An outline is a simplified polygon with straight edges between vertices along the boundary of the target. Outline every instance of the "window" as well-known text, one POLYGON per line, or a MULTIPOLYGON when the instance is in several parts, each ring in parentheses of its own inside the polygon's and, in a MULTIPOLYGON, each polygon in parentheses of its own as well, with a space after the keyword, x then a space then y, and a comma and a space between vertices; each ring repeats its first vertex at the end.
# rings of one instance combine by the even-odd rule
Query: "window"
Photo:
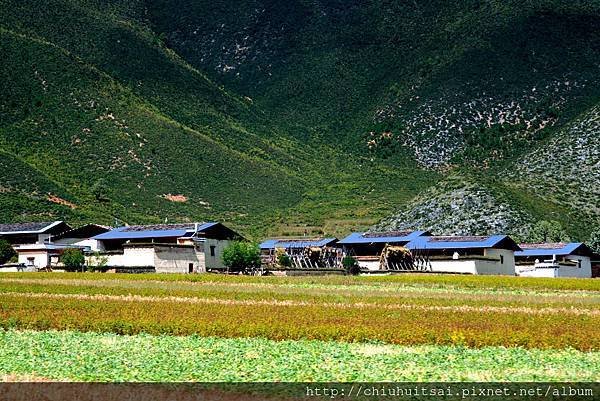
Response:
POLYGON ((210 255, 211 257, 215 257, 215 252, 216 246, 212 245, 210 247, 210 255))
POLYGON ((28 257, 27 260, 27 266, 34 266, 35 258, 33 257, 28 257))
POLYGON ((500 260, 501 264, 504 264, 504 256, 502 255, 500 255, 500 260))

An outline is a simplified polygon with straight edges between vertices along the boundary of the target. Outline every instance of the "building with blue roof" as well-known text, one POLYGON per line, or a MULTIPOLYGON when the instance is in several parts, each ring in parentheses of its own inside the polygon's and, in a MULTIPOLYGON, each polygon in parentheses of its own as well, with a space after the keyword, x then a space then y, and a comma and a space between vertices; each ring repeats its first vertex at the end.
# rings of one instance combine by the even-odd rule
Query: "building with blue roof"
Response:
POLYGON ((427 236, 432 234, 426 231, 389 231, 385 232, 356 232, 349 235, 338 242, 338 246, 341 246, 345 255, 352 256, 357 262, 360 268, 364 270, 377 271, 382 269, 381 257, 385 249, 391 246, 402 247, 411 241, 422 236, 427 236))
POLYGON ((514 252, 521 249, 510 237, 504 235, 484 236, 433 236, 429 231, 393 231, 391 232, 376 232, 354 233, 343 239, 337 243, 343 246, 345 254, 354 257, 361 269, 375 271, 389 270, 414 271, 425 271, 441 273, 485 274, 515 275, 515 269, 514 252))
POLYGON ((220 223, 214 222, 197 223, 138 225, 119 227, 93 237, 98 243, 98 247, 102 252, 101 256, 108 258, 108 266, 153 269, 157 272, 180 272, 184 273, 201 272, 212 268, 219 269, 223 268, 222 255, 224 249, 230 241, 242 238, 239 234, 220 223))
POLYGON ((515 254, 517 265, 517 274, 521 276, 536 277, 569 277, 588 278, 592 277, 592 271, 591 260, 594 255, 593 251, 586 245, 578 242, 579 243, 547 243, 525 244, 519 245, 522 249, 515 254))
POLYGON ((490 236, 420 236, 405 245, 411 252, 425 255, 429 261, 432 272, 489 275, 515 275, 515 252, 521 249, 518 244, 507 235, 492 235, 490 236))

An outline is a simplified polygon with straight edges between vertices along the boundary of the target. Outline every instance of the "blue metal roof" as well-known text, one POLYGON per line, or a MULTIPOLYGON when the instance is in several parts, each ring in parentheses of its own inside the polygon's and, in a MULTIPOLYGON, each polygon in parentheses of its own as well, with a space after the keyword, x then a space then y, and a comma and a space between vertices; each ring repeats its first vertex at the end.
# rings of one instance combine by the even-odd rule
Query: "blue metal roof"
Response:
POLYGON ((425 231, 413 231, 406 235, 398 236, 392 236, 394 235, 387 236, 383 235, 379 236, 368 236, 369 233, 361 232, 356 232, 351 234, 338 242, 338 244, 346 245, 353 244, 361 244, 384 243, 406 243, 421 236, 429 234, 425 231))
MULTIPOLYGON (((194 224, 191 224, 189 228, 165 229, 151 229, 151 225, 147 231, 142 229, 133 231, 127 231, 130 227, 128 226, 120 227, 105 233, 93 237, 93 239, 100 240, 125 240, 136 239, 157 238, 180 237, 184 236, 187 233, 194 231, 194 224)), ((198 226, 198 231, 200 232, 219 223, 203 223, 198 226)))
POLYGON ((261 250, 262 249, 287 248, 285 249, 294 248, 319 247, 325 246, 333 242, 337 241, 337 238, 324 238, 322 239, 269 239, 264 241, 259 245, 261 250))
MULTIPOLYGON (((543 244, 536 248, 527 248, 527 244, 522 244, 523 250, 521 251, 515 252, 515 256, 527 257, 529 256, 533 257, 538 256, 553 256, 551 255, 564 256, 574 254, 580 247, 585 246, 583 243, 568 243, 564 244, 548 244, 548 247, 543 247, 543 244)), ((587 253, 587 249, 583 251, 587 253)))
POLYGON ((509 237, 505 235, 492 235, 494 236, 482 237, 468 237, 464 240, 460 240, 461 237, 441 237, 425 236, 419 237, 406 244, 406 247, 410 249, 458 249, 481 248, 493 248, 506 239, 510 240, 511 247, 506 249, 512 249, 517 250, 521 248, 509 237))

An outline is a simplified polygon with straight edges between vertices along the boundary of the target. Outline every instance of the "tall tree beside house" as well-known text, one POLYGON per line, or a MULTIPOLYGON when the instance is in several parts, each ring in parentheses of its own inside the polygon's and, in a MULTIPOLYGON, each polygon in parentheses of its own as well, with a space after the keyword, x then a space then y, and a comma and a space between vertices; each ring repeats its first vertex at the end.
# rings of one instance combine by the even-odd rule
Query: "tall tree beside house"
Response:
POLYGON ((69 248, 64 251, 61 257, 61 260, 66 270, 71 271, 78 271, 82 269, 85 263, 85 257, 80 249, 73 248, 69 248))
POLYGON ((260 268, 261 264, 260 254, 260 250, 257 244, 240 241, 234 241, 223 250, 223 262, 229 271, 237 272, 250 270, 260 268))
POLYGON ((0 265, 4 264, 12 260, 17 257, 16 253, 12 247, 8 242, 4 240, 0 240, 0 265))
POLYGON ((528 234, 525 238, 525 242, 536 243, 561 242, 567 242, 571 240, 568 235, 560 223, 556 221, 550 221, 542 220, 538 222, 530 229, 528 234))

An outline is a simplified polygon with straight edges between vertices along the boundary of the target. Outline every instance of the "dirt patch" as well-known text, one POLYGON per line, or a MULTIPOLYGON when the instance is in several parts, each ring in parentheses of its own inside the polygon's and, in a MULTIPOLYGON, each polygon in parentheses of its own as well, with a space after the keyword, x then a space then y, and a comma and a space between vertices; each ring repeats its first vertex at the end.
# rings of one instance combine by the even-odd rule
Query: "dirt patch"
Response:
POLYGON ((179 194, 178 195, 168 194, 162 194, 161 197, 172 202, 183 203, 184 203, 188 202, 189 198, 187 196, 179 194))
POLYGON ((47 200, 53 203, 54 203, 66 206, 72 209, 78 208, 75 204, 64 199, 52 194, 48 194, 47 196, 47 200))

